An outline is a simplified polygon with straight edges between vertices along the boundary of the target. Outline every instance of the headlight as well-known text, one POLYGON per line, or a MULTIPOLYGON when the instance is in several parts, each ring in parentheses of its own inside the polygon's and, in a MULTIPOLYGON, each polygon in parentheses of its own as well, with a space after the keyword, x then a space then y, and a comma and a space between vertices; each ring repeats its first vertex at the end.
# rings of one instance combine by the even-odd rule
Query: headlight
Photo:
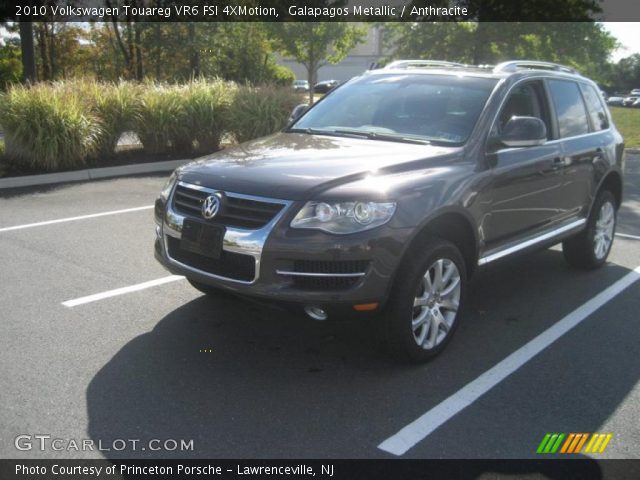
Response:
POLYGON ((160 193, 160 198, 165 202, 167 201, 170 195, 172 190, 178 179, 178 174, 174 171, 171 175, 163 188, 160 193))
POLYGON ((308 202, 291 222, 291 228, 298 228, 317 229, 336 234, 348 234, 371 229, 382 225, 390 220, 396 210, 396 203, 358 202, 327 203, 323 202, 308 202))

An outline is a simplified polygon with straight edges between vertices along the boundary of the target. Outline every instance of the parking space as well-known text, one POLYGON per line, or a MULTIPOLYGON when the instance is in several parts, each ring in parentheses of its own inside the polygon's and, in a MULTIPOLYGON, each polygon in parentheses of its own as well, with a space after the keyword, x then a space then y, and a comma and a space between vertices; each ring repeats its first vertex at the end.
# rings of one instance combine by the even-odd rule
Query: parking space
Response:
POLYGON ((637 346, 640 342, 640 284, 633 276, 640 263, 640 155, 628 156, 625 201, 620 213, 619 231, 608 266, 596 271, 577 271, 566 264, 558 247, 483 270, 472 282, 467 312, 454 340, 441 356, 424 366, 399 365, 385 357, 371 324, 361 321, 315 322, 282 310, 227 298, 207 298, 161 268, 152 257, 154 230, 151 205, 165 178, 139 177, 0 194, 1 317, 0 328, 0 455, 5 458, 135 457, 260 458, 351 458, 532 457, 545 432, 609 432, 614 435, 603 457, 637 459, 640 442, 637 346), (90 439, 108 446, 116 439, 193 439, 194 451, 16 451, 14 437, 44 433, 63 439, 90 439), (572 315, 580 321, 512 372, 469 401, 465 388, 542 334, 572 315), (438 427, 395 453, 380 446, 430 411, 438 427), (629 283, 589 310, 584 306, 621 280, 629 283), (11 228, 53 220, 63 221, 17 229, 11 228), (444 403, 455 408, 432 410, 444 403))

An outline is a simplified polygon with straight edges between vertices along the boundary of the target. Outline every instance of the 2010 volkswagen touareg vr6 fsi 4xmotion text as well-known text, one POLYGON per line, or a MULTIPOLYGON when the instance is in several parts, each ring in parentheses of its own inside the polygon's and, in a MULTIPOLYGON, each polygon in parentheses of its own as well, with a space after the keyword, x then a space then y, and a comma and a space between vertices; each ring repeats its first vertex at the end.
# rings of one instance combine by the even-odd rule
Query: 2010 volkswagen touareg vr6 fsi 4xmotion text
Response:
POLYGON ((520 252, 562 242, 565 259, 576 267, 595 268, 604 264, 612 244, 622 193, 623 143, 595 83, 569 68, 544 62, 510 61, 491 68, 432 61, 400 61, 350 80, 307 109, 297 107, 286 130, 197 160, 174 171, 154 207, 157 224, 156 258, 173 273, 184 275, 195 288, 212 295, 222 290, 301 306, 315 320, 345 313, 376 312, 370 321, 380 322, 386 341, 395 352, 413 361, 427 360, 443 350, 460 321, 469 277, 478 267, 520 252))

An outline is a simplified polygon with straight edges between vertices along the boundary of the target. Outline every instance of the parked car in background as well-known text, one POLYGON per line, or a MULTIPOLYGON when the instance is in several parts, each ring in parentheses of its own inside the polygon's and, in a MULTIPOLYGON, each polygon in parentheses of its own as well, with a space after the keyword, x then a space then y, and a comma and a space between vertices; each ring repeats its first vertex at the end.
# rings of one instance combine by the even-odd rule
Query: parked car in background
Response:
POLYGON ((631 107, 634 102, 640 98, 640 96, 627 96, 623 101, 622 106, 627 107, 631 107))
POLYGON ((610 106, 623 106, 624 98, 624 97, 613 96, 608 98, 606 102, 610 106))
POLYGON ((310 86, 308 81, 306 80, 295 80, 292 86, 295 91, 300 92, 307 92, 310 90, 310 86))
POLYGON ((631 106, 633 108, 640 108, 640 98, 634 102, 631 106))
POLYGON ((333 89, 341 83, 337 80, 325 80, 327 81, 322 81, 315 84, 314 87, 314 92, 317 93, 326 93, 333 89))
POLYGON ((594 82, 565 66, 535 61, 511 61, 489 68, 421 60, 396 62, 353 79, 309 108, 301 107, 290 125, 281 132, 212 154, 176 169, 155 203, 155 256, 170 272, 185 276, 194 288, 214 297, 222 291, 290 305, 318 321, 347 314, 361 316, 362 329, 380 328, 384 340, 399 357, 418 362, 430 359, 444 349, 463 316, 470 276, 478 269, 496 261, 510 261, 514 254, 562 243, 564 258, 573 266, 588 269, 604 266, 615 236, 616 216, 622 197, 623 141, 594 82))
POLYGON ((640 98, 640 89, 634 89, 630 91, 630 95, 633 96, 639 96, 640 98))

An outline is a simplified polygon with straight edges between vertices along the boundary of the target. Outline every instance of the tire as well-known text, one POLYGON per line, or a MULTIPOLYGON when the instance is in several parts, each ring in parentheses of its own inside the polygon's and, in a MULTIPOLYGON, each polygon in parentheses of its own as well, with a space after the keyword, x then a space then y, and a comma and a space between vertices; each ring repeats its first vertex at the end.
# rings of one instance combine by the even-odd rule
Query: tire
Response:
POLYGON ((587 227, 581 232, 563 242, 563 253, 566 260, 572 266, 585 269, 593 269, 601 267, 606 261, 612 246, 615 232, 617 211, 615 198, 609 190, 603 190, 598 195, 594 204, 587 223, 587 227))
POLYGON ((465 299, 467 274, 464 260, 458 248, 451 242, 436 238, 430 238, 420 245, 412 247, 398 273, 392 289, 392 293, 382 314, 382 321, 384 340, 391 353, 400 360, 421 363, 432 359, 446 347, 457 327, 465 299), (441 284, 437 285, 438 270, 440 271, 441 284))

